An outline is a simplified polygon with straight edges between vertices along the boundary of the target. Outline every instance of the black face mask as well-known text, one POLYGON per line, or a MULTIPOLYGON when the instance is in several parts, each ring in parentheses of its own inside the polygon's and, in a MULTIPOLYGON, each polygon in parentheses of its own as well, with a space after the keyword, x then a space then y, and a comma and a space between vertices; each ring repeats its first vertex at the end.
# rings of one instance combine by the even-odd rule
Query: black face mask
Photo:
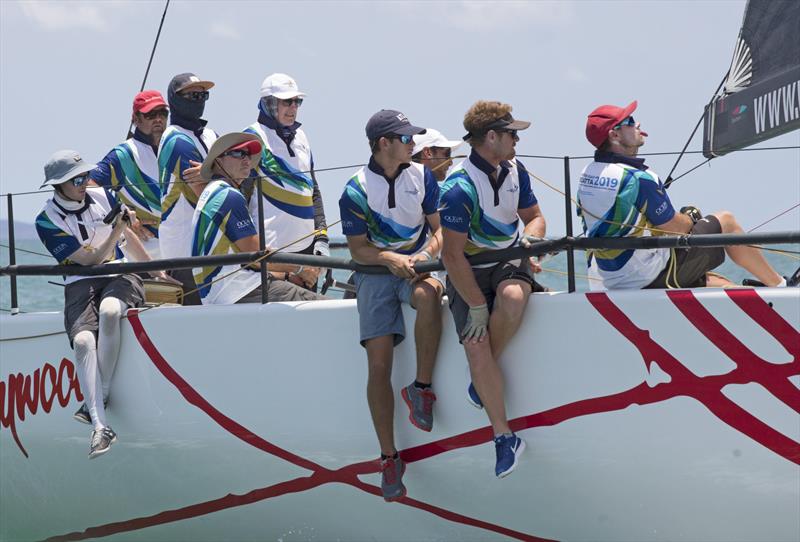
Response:
POLYGON ((205 104, 205 100, 196 101, 185 98, 177 93, 170 91, 168 97, 169 104, 172 114, 187 119, 199 119, 203 115, 205 104))

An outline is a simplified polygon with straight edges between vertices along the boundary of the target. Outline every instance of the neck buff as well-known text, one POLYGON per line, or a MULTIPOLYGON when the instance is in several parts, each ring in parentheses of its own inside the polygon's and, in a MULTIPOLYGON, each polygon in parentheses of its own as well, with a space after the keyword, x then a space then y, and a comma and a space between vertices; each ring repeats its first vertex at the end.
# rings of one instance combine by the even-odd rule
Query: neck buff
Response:
POLYGON ((285 126, 279 123, 276 118, 277 112, 277 99, 273 96, 267 96, 260 99, 259 104, 258 103, 259 113, 258 121, 262 124, 275 131, 282 140, 288 145, 290 145, 295 136, 297 129, 302 125, 298 121, 289 126, 285 126))
POLYGON ((64 197, 57 191, 55 191, 53 199, 55 204, 63 211, 70 214, 76 214, 83 211, 87 208, 89 203, 85 197, 83 201, 75 201, 64 197))
MULTIPOLYGON (((198 123, 204 111, 205 101, 195 101, 187 99, 170 89, 168 93, 168 100, 172 118, 180 118, 186 121, 198 123)), ((195 127, 189 126, 185 127, 192 129, 195 127)))

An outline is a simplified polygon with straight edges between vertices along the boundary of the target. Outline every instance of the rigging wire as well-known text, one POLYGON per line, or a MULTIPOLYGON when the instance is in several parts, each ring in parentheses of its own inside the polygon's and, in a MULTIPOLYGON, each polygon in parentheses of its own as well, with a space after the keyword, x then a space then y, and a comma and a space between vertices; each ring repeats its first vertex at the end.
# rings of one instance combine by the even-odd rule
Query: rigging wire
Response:
POLYGON ((748 230, 748 234, 776 219, 791 211, 796 208, 800 207, 800 203, 798 203, 783 211, 764 222, 748 230))
MULTIPOLYGON (((697 123, 670 171, 668 174, 664 185, 665 189, 669 188, 674 181, 671 176, 674 172, 677 166, 697 131, 705 116, 705 111, 704 111, 697 123)), ((724 84, 728 77, 728 71, 726 73, 709 101, 709 106, 710 106, 724 84)))
MULTIPOLYGON (((146 69, 139 92, 143 91, 147 80, 152 63, 160 37, 163 26, 169 5, 170 0, 166 0, 166 2, 157 33, 146 69)), ((133 126, 133 120, 132 118, 127 131, 128 135, 125 137, 128 138, 132 135, 131 129, 133 126)))
MULTIPOLYGON (((800 149, 800 145, 792 146, 758 147, 738 149, 729 153, 744 152, 769 151, 778 150, 795 150, 800 149)), ((18 192, 0 193, 0 197, 30 195, 42 195, 53 191, 53 188, 48 189, 18 192)), ((366 163, 348 165, 317 169, 312 170, 315 173, 326 172, 357 168, 366 166, 366 163)), ((565 156, 530 155, 526 154, 516 154, 520 158, 549 159, 563 161, 565 156)), ((682 154, 677 151, 664 152, 641 153, 637 156, 665 156, 682 154)), ((594 157, 587 155, 585 156, 568 156, 569 160, 590 159, 594 157)), ((134 186, 134 183, 121 183, 113 187, 115 190, 126 186, 134 186)), ((687 151, 683 154, 702 154, 702 151, 687 151)), ((456 159, 460 159, 468 157, 465 155, 458 155, 451 158, 456 159)), ((171 182, 180 183, 185 183, 185 181, 178 179, 171 182)), ((262 179, 266 177, 250 177, 250 179, 262 179)), ((301 171, 298 173, 310 173, 311 169, 307 171, 301 171)))

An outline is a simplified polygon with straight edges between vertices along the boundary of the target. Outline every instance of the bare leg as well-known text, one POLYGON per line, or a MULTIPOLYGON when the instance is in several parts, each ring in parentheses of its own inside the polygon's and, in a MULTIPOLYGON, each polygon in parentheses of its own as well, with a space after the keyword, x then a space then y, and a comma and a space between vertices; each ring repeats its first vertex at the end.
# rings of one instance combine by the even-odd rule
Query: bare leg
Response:
MULTIPOLYGON (((767 262, 760 249, 747 246, 730 246, 725 248, 725 250, 729 257, 737 264, 751 273, 763 283, 768 286, 775 286, 779 284, 782 279, 767 262)), ((722 227, 722 233, 745 233, 736 220, 733 214, 727 211, 721 211, 712 214, 719 220, 722 227)))
POLYGON ((102 300, 99 309, 98 366, 102 382, 103 400, 107 401, 109 394, 111 381, 118 360, 120 347, 120 319, 127 307, 125 303, 114 297, 107 297, 102 300))
POLYGON ((106 426, 105 413, 102 398, 102 385, 97 363, 97 351, 94 333, 90 331, 81 331, 75 337, 73 342, 77 361, 79 383, 95 430, 100 429, 106 426))
POLYGON ((503 376, 495 359, 492 355, 490 343, 491 340, 475 343, 464 343, 464 348, 469 362, 472 381, 480 397, 495 434, 508 433, 510 429, 506 416, 504 401, 504 389, 503 376))
POLYGON ((396 451, 393 430, 394 400, 391 382, 392 362, 394 345, 394 335, 389 335, 366 340, 366 347, 368 362, 367 398, 376 433, 382 453, 386 455, 393 455, 396 451))
POLYGON ((442 285, 435 279, 429 278, 415 284, 412 295, 412 306, 416 309, 415 332, 415 337, 417 361, 416 381, 429 385, 432 381, 434 365, 436 360, 442 328, 441 305, 442 285))
POLYGON ((507 280, 499 283, 489 324, 491 345, 491 351, 495 360, 499 361, 502 354, 508 343, 518 330, 531 292, 531 287, 528 283, 518 280, 507 280))

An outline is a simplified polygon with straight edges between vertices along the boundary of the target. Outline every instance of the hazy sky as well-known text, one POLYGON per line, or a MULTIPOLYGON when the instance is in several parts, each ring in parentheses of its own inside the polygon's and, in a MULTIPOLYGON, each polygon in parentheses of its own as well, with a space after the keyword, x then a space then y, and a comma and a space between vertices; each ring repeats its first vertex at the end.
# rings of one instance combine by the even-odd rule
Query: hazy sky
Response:
MULTIPOLYGON (((463 112, 477 99, 498 99, 513 104, 515 117, 534 121, 517 146, 519 154, 587 156, 593 150, 583 136, 586 116, 597 104, 625 104, 638 98, 640 106, 635 115, 650 136, 643 152, 679 151, 728 67, 743 14, 745 1, 553 2, 300 2, 172 1, 147 85, 163 92, 174 74, 189 71, 217 83, 205 110, 209 125, 220 134, 244 128, 256 119, 260 82, 275 71, 290 73, 308 95, 299 116, 310 139, 318 168, 360 164, 369 158, 363 127, 370 115, 382 107, 403 110, 414 124, 437 128, 453 139, 461 136, 463 112)), ((0 2, 0 193, 35 190, 43 179, 43 164, 52 152, 73 147, 90 160, 97 160, 125 137, 133 97, 139 88, 165 2, 0 2)), ((675 205, 695 204, 705 212, 732 209, 747 230, 800 202, 800 150, 739 153, 716 160, 676 183, 669 191, 675 205)), ((533 186, 548 221, 548 235, 563 235, 565 224, 562 196, 536 181, 533 186)), ((318 174, 329 222, 338 220, 338 197, 353 169, 318 174)), ((523 158, 529 170, 560 187, 564 184, 562 162, 523 158)), ((15 219, 31 222, 46 197, 42 195, 15 197, 15 219)), ((766 231, 800 229, 800 208, 761 228, 766 231)), ((761 146, 800 145, 800 131, 764 143, 761 146)), ((647 159, 665 177, 675 157, 651 157, 647 159)), ((677 169, 681 173, 702 159, 688 155, 677 169)), ((573 194, 578 174, 586 161, 572 162, 573 194)), ((0 216, 6 217, 6 201, 1 202, 0 216)), ((702 147, 699 135, 689 149, 702 147)))

